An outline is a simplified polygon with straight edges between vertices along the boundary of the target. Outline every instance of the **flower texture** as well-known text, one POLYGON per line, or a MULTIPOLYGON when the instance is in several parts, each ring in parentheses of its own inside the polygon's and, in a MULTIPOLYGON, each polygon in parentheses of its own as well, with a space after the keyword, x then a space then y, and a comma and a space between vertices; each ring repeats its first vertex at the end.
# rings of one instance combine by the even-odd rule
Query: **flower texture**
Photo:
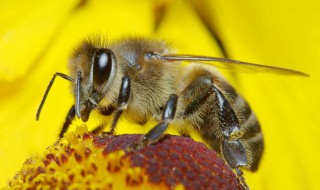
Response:
MULTIPOLYGON (((179 53, 183 53, 224 57, 251 62, 300 70, 309 74, 309 78, 283 76, 270 73, 262 74, 247 73, 242 71, 220 70, 228 80, 249 103, 259 119, 262 126, 266 148, 258 172, 245 172, 244 176, 249 186, 253 189, 316 189, 320 186, 318 176, 320 169, 317 163, 320 158, 320 143, 317 139, 320 130, 319 126, 320 100, 318 96, 320 89, 320 55, 318 51, 320 42, 320 24, 319 1, 312 0, 302 1, 241 1, 221 0, 144 0, 138 1, 130 0, 110 1, 94 0, 63 0, 42 1, 36 0, 31 2, 14 0, 0 2, 0 97, 0 140, 0 187, 6 186, 7 182, 22 166, 25 159, 36 153, 40 153, 55 142, 68 110, 74 101, 71 94, 70 85, 64 81, 57 79, 48 97, 39 122, 35 122, 35 114, 48 82, 55 72, 68 73, 67 68, 68 59, 71 51, 80 41, 89 35, 102 35, 111 40, 123 36, 140 35, 164 39, 172 43, 179 53)), ((144 134, 156 124, 153 120, 142 126, 130 122, 125 117, 121 117, 116 130, 116 134, 144 134)), ((89 129, 111 119, 103 116, 93 112, 87 124, 89 129)), ((195 132, 189 135, 197 141, 203 141, 195 132)), ((68 131, 74 131, 81 121, 76 121, 68 131)), ((178 135, 174 127, 169 127, 167 133, 178 135)))
POLYGON ((122 135, 116 136, 103 134, 98 136, 88 133, 85 126, 78 127, 77 132, 70 132, 58 142, 47 149, 43 156, 39 155, 27 159, 23 167, 14 178, 9 183, 9 187, 16 189, 87 189, 175 189, 243 189, 236 176, 218 155, 212 150, 207 148, 204 144, 194 141, 187 137, 169 136, 164 137, 160 142, 143 148, 137 149, 135 147, 138 143, 142 135, 122 135))

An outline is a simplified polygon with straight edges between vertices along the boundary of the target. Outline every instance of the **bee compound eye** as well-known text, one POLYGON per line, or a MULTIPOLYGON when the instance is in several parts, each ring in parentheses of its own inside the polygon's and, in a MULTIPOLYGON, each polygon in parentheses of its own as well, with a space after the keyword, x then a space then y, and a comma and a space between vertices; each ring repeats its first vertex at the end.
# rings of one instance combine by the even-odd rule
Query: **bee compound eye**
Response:
POLYGON ((115 61, 115 57, 112 51, 108 49, 98 49, 95 54, 93 65, 93 75, 94 83, 98 85, 101 85, 108 81, 112 70, 112 67, 115 61))

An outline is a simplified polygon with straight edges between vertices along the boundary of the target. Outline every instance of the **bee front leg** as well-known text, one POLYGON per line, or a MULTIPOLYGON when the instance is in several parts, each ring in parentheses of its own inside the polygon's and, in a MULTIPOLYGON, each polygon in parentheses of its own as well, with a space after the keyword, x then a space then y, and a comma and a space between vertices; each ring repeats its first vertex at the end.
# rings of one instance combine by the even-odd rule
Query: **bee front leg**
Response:
POLYGON ((138 147, 142 147, 148 145, 152 143, 157 142, 164 132, 168 127, 168 125, 170 122, 174 117, 175 116, 178 99, 178 96, 175 94, 171 94, 167 103, 163 111, 162 120, 162 122, 161 122, 153 128, 146 134, 143 136, 139 143, 138 147))
POLYGON ((62 128, 59 134, 59 139, 61 139, 64 135, 68 129, 73 120, 74 120, 75 116, 75 107, 73 104, 69 111, 66 118, 62 128))
POLYGON ((114 131, 117 123, 121 115, 126 108, 127 110, 128 101, 129 103, 130 93, 130 87, 131 87, 130 83, 130 79, 128 76, 124 76, 122 79, 122 81, 120 89, 118 98, 117 107, 115 111, 113 120, 112 122, 110 131, 107 133, 112 134, 114 134, 114 131))

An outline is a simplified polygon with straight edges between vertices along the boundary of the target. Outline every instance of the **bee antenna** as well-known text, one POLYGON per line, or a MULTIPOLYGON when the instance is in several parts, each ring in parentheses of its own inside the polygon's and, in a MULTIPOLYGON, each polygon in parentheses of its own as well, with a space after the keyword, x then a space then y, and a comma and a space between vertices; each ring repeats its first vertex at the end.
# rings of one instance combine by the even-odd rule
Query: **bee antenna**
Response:
POLYGON ((78 74, 76 84, 76 101, 75 108, 77 117, 80 118, 81 114, 80 116, 80 91, 81 85, 80 87, 81 76, 81 72, 78 72, 78 74))
POLYGON ((55 80, 56 76, 58 76, 69 81, 73 82, 74 80, 73 78, 65 74, 57 72, 57 73, 54 74, 47 87, 44 95, 43 96, 43 97, 37 111, 36 116, 36 120, 39 120, 40 114, 46 99, 51 88, 55 80))

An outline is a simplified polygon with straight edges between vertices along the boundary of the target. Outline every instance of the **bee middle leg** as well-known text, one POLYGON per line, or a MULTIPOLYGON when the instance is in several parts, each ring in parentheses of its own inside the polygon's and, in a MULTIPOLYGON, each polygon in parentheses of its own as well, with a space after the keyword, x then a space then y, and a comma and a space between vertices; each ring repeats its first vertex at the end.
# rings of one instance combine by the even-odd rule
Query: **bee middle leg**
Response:
MULTIPOLYGON (((129 101, 130 95, 130 89, 131 87, 130 82, 130 78, 127 76, 123 76, 121 86, 119 92, 118 101, 116 105, 112 104, 107 107, 99 107, 98 109, 102 115, 106 115, 107 116, 113 114, 114 114, 110 130, 109 132, 106 132, 106 134, 113 135, 116 127, 116 125, 120 117, 123 112, 127 107, 129 101)), ((106 126, 107 125, 103 124, 94 129, 92 132, 94 134, 98 134, 102 132, 106 126)))
POLYGON ((150 144, 155 142, 159 140, 165 131, 168 127, 169 122, 174 118, 176 111, 178 99, 178 96, 175 94, 171 94, 163 111, 162 120, 162 122, 161 122, 153 128, 146 134, 143 136, 139 143, 138 147, 142 147, 150 144))
MULTIPOLYGON (((97 107, 98 110, 100 114, 101 114, 105 116, 109 116, 115 112, 117 108, 112 104, 111 104, 106 107, 97 107)), ((94 128, 91 132, 91 133, 95 134, 99 134, 105 129, 106 125, 105 123, 102 124, 94 128)))
MULTIPOLYGON (((128 76, 124 76, 122 79, 122 81, 119 93, 117 105, 115 111, 113 120, 111 125, 110 132, 109 130, 108 134, 114 134, 114 131, 117 123, 121 115, 126 108, 127 110, 128 101, 129 103, 130 93, 130 87, 131 89, 130 79, 128 76)), ((103 130, 103 129, 104 128, 100 129, 103 130)))
MULTIPOLYGON (((103 115, 108 116, 112 114, 114 114, 114 115, 111 126, 110 131, 105 133, 106 134, 113 135, 117 123, 122 113, 127 107, 130 96, 130 86, 131 88, 130 82, 130 78, 127 76, 123 76, 121 86, 119 92, 118 101, 116 105, 113 103, 106 107, 97 107, 98 111, 103 115)), ((107 124, 102 124, 93 129, 92 133, 94 134, 98 134, 102 132, 105 129, 106 125, 107 124)))

